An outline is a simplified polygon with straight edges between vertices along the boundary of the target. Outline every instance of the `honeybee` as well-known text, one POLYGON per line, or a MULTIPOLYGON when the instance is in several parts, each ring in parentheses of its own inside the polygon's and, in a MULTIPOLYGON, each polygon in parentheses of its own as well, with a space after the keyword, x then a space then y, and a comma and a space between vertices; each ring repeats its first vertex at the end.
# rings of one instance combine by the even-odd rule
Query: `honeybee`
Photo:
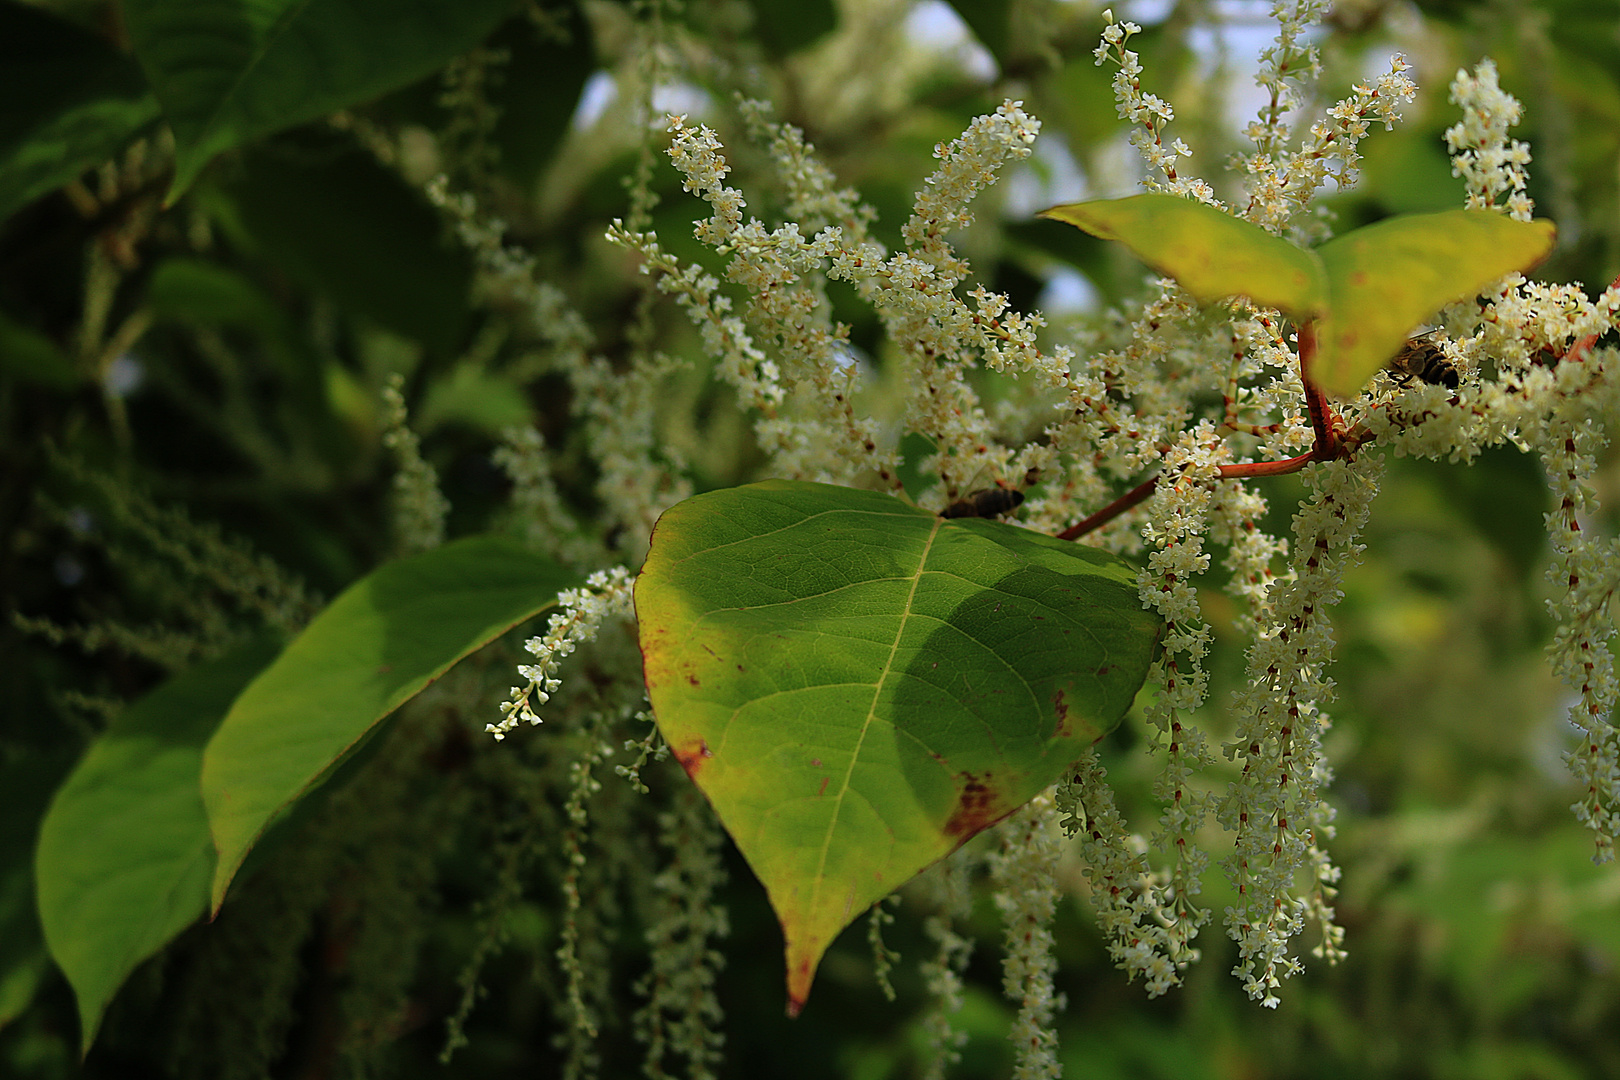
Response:
POLYGON ((1016 489, 997 487, 989 487, 974 491, 940 511, 939 516, 946 519, 975 517, 980 518, 994 518, 1013 510, 1024 501, 1023 492, 1016 489))
POLYGON ((1442 348, 1428 333, 1408 339, 1387 366, 1398 384, 1405 388, 1414 378, 1426 384, 1443 386, 1455 391, 1459 384, 1459 373, 1454 363, 1446 357, 1442 348))

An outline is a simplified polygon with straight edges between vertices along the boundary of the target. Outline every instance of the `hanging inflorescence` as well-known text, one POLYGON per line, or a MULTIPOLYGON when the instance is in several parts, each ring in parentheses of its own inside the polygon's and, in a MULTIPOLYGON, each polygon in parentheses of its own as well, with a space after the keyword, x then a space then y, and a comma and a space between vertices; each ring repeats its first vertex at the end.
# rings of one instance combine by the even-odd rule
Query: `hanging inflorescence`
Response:
MULTIPOLYGON (((1265 533, 1266 498, 1222 468, 1295 456, 1312 443, 1295 327, 1244 301, 1205 311, 1163 279, 1133 308, 1100 320, 1083 348, 1044 339, 1045 321, 984 287, 966 288, 972 268, 950 240, 974 222, 968 206, 1036 141, 1040 122, 1011 100, 944 145, 892 252, 872 236, 873 211, 819 162, 803 133, 745 100, 743 126, 768 157, 784 219, 773 226, 749 216, 717 131, 670 116, 670 160, 710 212, 694 231, 725 263, 719 275, 673 256, 639 212, 607 233, 691 320, 715 375, 733 390, 766 459, 760 474, 899 490, 899 431, 924 436, 932 446, 920 469, 938 479, 917 500, 935 510, 974 487, 1040 485, 1020 523, 1056 535, 1112 500, 1121 485, 1157 469, 1152 496, 1101 525, 1087 541, 1139 557, 1141 601, 1166 619, 1163 653, 1143 709, 1161 766, 1153 791, 1163 810, 1146 841, 1122 818, 1095 754, 1004 828, 991 879, 1009 927, 1008 991, 1018 1003, 1019 1075, 1056 1075, 1049 928, 1062 832, 1079 839, 1092 901, 1115 962, 1156 996, 1178 982, 1212 913, 1198 904, 1211 820, 1231 839, 1217 860, 1237 895, 1223 922, 1239 953, 1235 972, 1253 999, 1275 1007, 1281 982, 1302 969, 1295 938, 1314 923, 1320 958, 1344 955, 1333 907, 1338 872, 1324 851, 1334 829, 1323 743, 1334 697, 1332 613, 1377 491, 1385 453, 1465 460, 1505 442, 1540 455, 1552 489, 1553 666, 1578 694, 1570 716, 1583 737, 1567 759, 1584 792, 1574 809, 1608 860, 1620 819, 1620 744, 1610 718, 1620 690, 1612 665, 1610 601, 1620 584, 1620 544, 1595 532, 1593 474, 1617 401, 1616 350, 1594 344, 1620 314, 1620 286, 1590 301, 1578 286, 1541 286, 1514 275, 1438 316, 1437 347, 1460 374, 1456 387, 1377 376, 1339 412, 1355 448, 1304 470, 1308 491, 1287 538, 1265 533), (831 315, 827 284, 848 283, 881 319, 900 403, 886 424, 868 408, 870 374, 831 315), (1211 633, 1199 591, 1214 576, 1229 596, 1247 645, 1245 686, 1224 703, 1208 701, 1211 633), (1015 418, 985 405, 972 375, 979 368, 1021 379, 1026 389, 1015 418), (1205 730, 1215 706, 1225 711, 1220 740, 1205 730)), ((1109 18, 1096 58, 1115 67, 1114 93, 1152 189, 1201 200, 1300 242, 1325 235, 1317 197, 1355 182, 1360 142, 1374 122, 1392 126, 1416 89, 1400 56, 1296 135, 1286 122, 1321 70, 1308 30, 1326 4, 1276 2, 1276 44, 1265 52, 1257 81, 1270 92, 1235 163, 1245 199, 1225 205, 1207 180, 1184 174, 1190 148, 1169 134, 1175 110, 1144 88, 1144 69, 1128 42, 1141 28, 1109 18)), ((677 363, 645 347, 619 369, 594 356, 584 324, 467 199, 436 189, 493 282, 522 304, 552 368, 568 376, 601 476, 597 491, 624 554, 643 550, 655 516, 690 489, 653 419, 660 381, 677 363)), ((696 827, 697 802, 669 811, 663 843, 676 861, 659 881, 641 1027, 658 1070, 667 1051, 705 1075, 719 1054, 709 990, 725 920, 703 925, 683 899, 717 884, 710 833, 696 827)), ((1527 148, 1506 135, 1520 111, 1487 63, 1452 84, 1465 118, 1446 135, 1471 206, 1528 219, 1527 148)), ((560 660, 608 617, 630 615, 630 576, 620 567, 569 593, 491 731, 500 739, 557 690, 560 660)), ((942 905, 926 927, 939 952, 923 966, 936 1006, 927 1023, 938 1076, 959 1044, 947 1017, 959 1000, 968 945, 957 931, 965 882, 943 870, 942 905)), ((577 533, 546 472, 538 434, 517 434, 502 458, 533 510, 577 533)), ((632 776, 659 748, 649 734, 632 776)))

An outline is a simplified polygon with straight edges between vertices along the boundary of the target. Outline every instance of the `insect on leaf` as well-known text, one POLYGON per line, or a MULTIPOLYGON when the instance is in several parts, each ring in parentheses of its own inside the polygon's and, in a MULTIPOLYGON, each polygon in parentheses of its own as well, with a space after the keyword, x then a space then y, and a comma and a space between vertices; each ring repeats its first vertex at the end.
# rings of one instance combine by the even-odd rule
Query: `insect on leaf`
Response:
POLYGON ((1330 310, 1317 329, 1318 353, 1311 375, 1326 392, 1342 398, 1353 394, 1398 351, 1415 326, 1449 303, 1470 297, 1503 275, 1535 266, 1550 252, 1557 232, 1551 221, 1522 222, 1491 211, 1455 210, 1387 219, 1337 238, 1316 249, 1326 269, 1331 293, 1330 310))
POLYGON ((1076 203, 1045 210, 1039 216, 1069 223, 1093 235, 1121 242, 1153 269, 1174 279, 1201 303, 1242 295, 1265 307, 1274 307, 1300 320, 1318 313, 1327 302, 1326 278, 1316 256, 1245 221, 1196 201, 1155 192, 1118 199, 1076 203))
POLYGON ((708 798, 767 892, 785 933, 790 1014, 802 1008, 821 956, 836 935, 866 908, 1053 783, 1086 747, 1118 725, 1145 677, 1162 625, 1138 600, 1134 567, 1111 554, 982 519, 947 520, 886 495, 812 483, 772 481, 696 496, 668 510, 658 522, 635 592, 647 688, 660 729, 679 761, 708 798))

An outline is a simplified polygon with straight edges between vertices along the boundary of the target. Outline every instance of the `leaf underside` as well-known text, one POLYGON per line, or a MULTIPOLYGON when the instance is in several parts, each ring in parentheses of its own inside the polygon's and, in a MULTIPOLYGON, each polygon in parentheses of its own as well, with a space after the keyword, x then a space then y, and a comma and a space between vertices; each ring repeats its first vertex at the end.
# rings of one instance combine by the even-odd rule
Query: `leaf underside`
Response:
POLYGON ((1352 396, 1393 356, 1413 330, 1447 304, 1472 297, 1506 274, 1530 269, 1549 255, 1557 234, 1554 224, 1546 220, 1523 222, 1489 211, 1455 210, 1395 217, 1352 231, 1315 250, 1326 269, 1333 301, 1318 326, 1319 354, 1312 375, 1324 390, 1340 398, 1352 396))
POLYGON ((975 519, 946 521, 888 495, 804 482, 770 481, 693 497, 662 515, 635 591, 647 687, 661 731, 689 775, 701 787, 769 895, 785 934, 790 1013, 803 1006, 820 957, 836 935, 867 907, 1050 785, 1085 748, 1119 723, 1146 675, 1161 623, 1138 602, 1134 569, 1113 555, 1003 524, 975 519))
POLYGON ((1214 207, 1194 201, 1156 192, 1116 199, 1077 203, 1045 210, 1039 216, 1068 223, 1102 239, 1120 241, 1152 269, 1172 278, 1197 300, 1206 303, 1245 294, 1259 306, 1275 308, 1297 318, 1305 318, 1326 306, 1327 284, 1320 261, 1309 252, 1214 207))
POLYGON ((1297 321, 1318 320, 1317 351, 1310 375, 1324 391, 1342 399, 1354 395, 1393 355, 1414 329, 1448 304, 1471 297, 1506 274, 1530 269, 1550 253, 1557 231, 1550 221, 1522 222, 1491 211, 1455 210, 1391 218, 1346 234, 1312 250, 1301 249, 1251 224, 1207 205, 1168 195, 1152 193, 1055 207, 1040 216, 1063 221, 1101 238, 1118 240, 1155 270, 1172 277, 1200 303, 1246 295, 1258 305, 1276 308, 1297 321))

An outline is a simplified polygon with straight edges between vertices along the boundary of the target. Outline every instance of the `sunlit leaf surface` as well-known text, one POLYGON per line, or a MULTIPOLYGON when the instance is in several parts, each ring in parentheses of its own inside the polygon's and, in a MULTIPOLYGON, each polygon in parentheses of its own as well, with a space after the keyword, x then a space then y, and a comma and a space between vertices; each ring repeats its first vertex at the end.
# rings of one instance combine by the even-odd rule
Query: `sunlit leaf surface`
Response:
POLYGON ((96 742, 57 793, 42 823, 35 862, 39 914, 49 950, 72 986, 78 1002, 82 1047, 90 1047, 107 1004, 132 971, 205 913, 215 858, 199 784, 203 748, 238 693, 276 654, 273 644, 259 642, 182 674, 130 706, 96 742))
POLYGON ((381 567, 336 598, 238 698, 203 754, 202 791, 218 856, 211 898, 216 910, 244 858, 269 825, 320 782, 364 742, 377 723, 468 654, 553 604, 557 592, 575 579, 551 561, 500 538, 470 538, 381 567))
POLYGON ((1261 306, 1276 308, 1298 318, 1306 318, 1325 307, 1328 293, 1322 267, 1311 253, 1211 206, 1169 195, 1150 193, 1118 199, 1092 201, 1051 208, 1039 216, 1066 222, 1103 239, 1118 240, 1156 271, 1174 278, 1190 295, 1204 303, 1243 294, 1261 306))
POLYGON ((1557 230, 1549 220, 1521 222, 1490 211, 1457 210, 1387 219, 1338 237, 1315 250, 1325 266, 1333 302, 1318 328, 1319 353, 1312 375, 1325 391, 1341 398, 1354 394, 1395 353, 1414 328, 1448 304, 1472 296, 1499 277, 1537 265, 1551 250, 1557 230))
POLYGON ((1161 625, 1138 601, 1134 568, 1113 555, 1007 525, 976 519, 947 521, 886 495, 811 483, 773 481, 696 496, 663 514, 635 591, 648 689, 660 729, 690 776, 702 789, 769 894, 785 933, 790 1012, 803 1006, 819 959, 837 933, 871 904, 1050 785, 1084 748, 1118 724, 1146 675, 1161 625))
POLYGON ((1201 303, 1245 295, 1261 306, 1276 308, 1297 321, 1317 320, 1317 351, 1310 375, 1325 392, 1344 399, 1354 394, 1387 362, 1416 327, 1446 305, 1472 296, 1503 275, 1532 268, 1549 254, 1557 231, 1549 221, 1521 222, 1491 211, 1461 210, 1396 217, 1351 232, 1314 250, 1300 249, 1247 222, 1191 200, 1156 193, 1056 207, 1040 215, 1068 223, 1096 236, 1120 241, 1152 268, 1171 277, 1201 303))

